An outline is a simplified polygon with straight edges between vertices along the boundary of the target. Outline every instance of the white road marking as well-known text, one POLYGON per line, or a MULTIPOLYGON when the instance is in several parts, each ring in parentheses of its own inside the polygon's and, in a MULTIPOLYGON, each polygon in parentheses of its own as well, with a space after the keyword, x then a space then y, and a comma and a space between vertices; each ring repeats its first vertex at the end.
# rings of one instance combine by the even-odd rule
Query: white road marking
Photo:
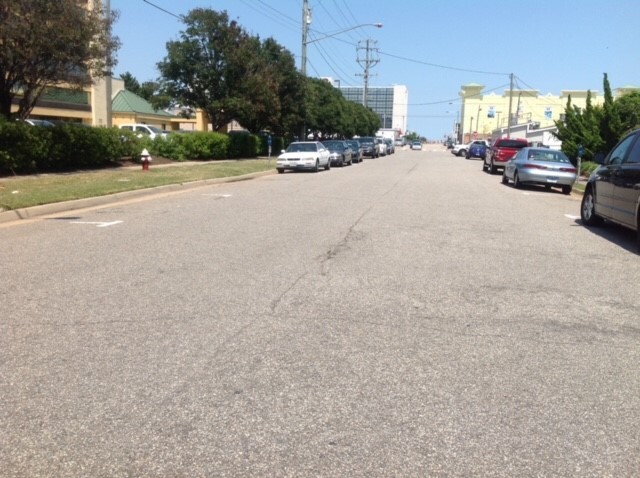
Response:
POLYGON ((230 194, 203 194, 203 196, 207 196, 221 198, 225 198, 232 197, 232 195, 230 194))
POLYGON ((119 221, 105 222, 98 222, 80 221, 76 221, 71 222, 69 223, 73 224, 96 225, 96 227, 107 227, 119 224, 123 222, 124 221, 118 220, 119 221))
POLYGON ((580 219, 580 216, 577 216, 569 214, 565 214, 565 218, 566 217, 570 219, 575 220, 580 219))

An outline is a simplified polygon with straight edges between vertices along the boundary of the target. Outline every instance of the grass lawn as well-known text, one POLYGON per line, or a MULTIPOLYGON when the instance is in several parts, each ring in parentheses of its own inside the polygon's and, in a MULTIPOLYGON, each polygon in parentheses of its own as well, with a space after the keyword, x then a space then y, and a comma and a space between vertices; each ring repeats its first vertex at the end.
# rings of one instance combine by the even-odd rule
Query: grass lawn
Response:
POLYGON ((154 168, 153 163, 148 171, 143 171, 141 166, 134 168, 120 168, 96 171, 0 178, 0 211, 29 207, 39 205, 98 196, 171 184, 179 184, 202 180, 237 176, 274 169, 276 162, 263 159, 254 160, 220 161, 199 164, 178 164, 154 168))

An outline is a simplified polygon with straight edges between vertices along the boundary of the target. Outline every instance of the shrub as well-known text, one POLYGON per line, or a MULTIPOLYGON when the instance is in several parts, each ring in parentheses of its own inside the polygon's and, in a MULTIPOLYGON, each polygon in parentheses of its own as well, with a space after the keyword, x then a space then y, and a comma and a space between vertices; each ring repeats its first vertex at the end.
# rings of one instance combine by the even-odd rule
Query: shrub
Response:
POLYGON ((36 172, 43 167, 46 163, 51 142, 51 128, 37 127, 21 122, 0 121, 0 172, 4 174, 9 173, 23 173, 36 172))
POLYGON ((248 133, 241 132, 239 133, 232 133, 228 135, 230 141, 229 145, 228 158, 238 159, 239 158, 254 158, 258 156, 261 150, 261 144, 258 136, 248 133))
POLYGON ((150 153, 163 156, 171 159, 180 161, 189 160, 201 160, 224 159, 227 157, 229 138, 224 134, 212 132, 195 132, 191 133, 174 133, 169 135, 167 139, 157 138, 152 142, 149 149, 150 153))
POLYGON ((586 161, 581 163, 581 176, 585 176, 586 177, 590 176, 593 171, 599 167, 599 163, 588 161, 586 161))

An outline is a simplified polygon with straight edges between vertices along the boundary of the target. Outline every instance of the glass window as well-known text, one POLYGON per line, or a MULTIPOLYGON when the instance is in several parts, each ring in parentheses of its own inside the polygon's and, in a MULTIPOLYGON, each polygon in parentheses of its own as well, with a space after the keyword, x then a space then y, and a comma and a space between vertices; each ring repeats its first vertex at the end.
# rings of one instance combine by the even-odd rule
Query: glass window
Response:
MULTIPOLYGON (((625 162, 626 163, 640 163, 640 140, 637 140, 633 145, 629 153, 625 162)), ((636 138, 638 136, 637 132, 636 134, 636 138)))
POLYGON ((635 134, 631 134, 622 140, 611 152, 608 159, 607 164, 611 164, 614 165, 622 163, 628 149, 631 145, 635 138, 635 134))

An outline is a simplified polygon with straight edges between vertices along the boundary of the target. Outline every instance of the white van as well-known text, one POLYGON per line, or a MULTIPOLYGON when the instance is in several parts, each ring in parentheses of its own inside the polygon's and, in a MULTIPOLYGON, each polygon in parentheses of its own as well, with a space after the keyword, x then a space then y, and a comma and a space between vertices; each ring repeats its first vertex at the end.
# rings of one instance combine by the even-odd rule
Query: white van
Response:
POLYGON ((131 131, 137 134, 138 137, 149 136, 151 140, 157 137, 167 138, 168 132, 161 129, 155 126, 146 124, 124 124, 119 126, 120 129, 131 131))

